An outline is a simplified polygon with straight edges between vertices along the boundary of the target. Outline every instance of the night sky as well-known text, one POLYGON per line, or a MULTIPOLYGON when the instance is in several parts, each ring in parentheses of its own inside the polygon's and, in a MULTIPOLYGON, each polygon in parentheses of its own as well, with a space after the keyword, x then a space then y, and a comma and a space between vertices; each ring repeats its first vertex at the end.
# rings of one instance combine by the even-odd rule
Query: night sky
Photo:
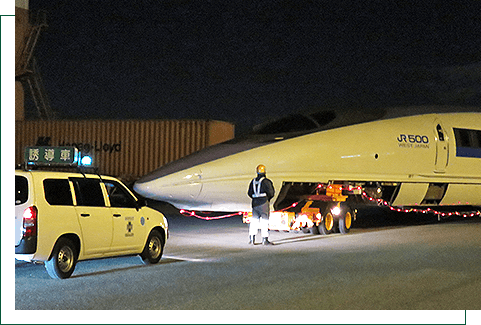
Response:
POLYGON ((49 26, 40 38, 36 53, 51 105, 60 118, 76 119, 111 118, 116 119, 189 118, 226 120, 235 123, 240 134, 253 125, 276 116, 328 107, 377 107, 438 104, 481 105, 481 1, 475 1, 274 1, 201 0, 112 1, 30 0, 30 11, 47 10, 49 26))

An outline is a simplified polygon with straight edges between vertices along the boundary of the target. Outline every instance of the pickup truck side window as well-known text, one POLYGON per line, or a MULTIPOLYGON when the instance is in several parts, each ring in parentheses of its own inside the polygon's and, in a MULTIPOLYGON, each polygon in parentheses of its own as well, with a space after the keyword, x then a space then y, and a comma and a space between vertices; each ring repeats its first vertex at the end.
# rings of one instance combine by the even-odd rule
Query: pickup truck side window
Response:
POLYGON ((103 193, 100 186, 100 179, 78 178, 70 178, 73 183, 78 206, 89 206, 102 207, 106 206, 104 200, 103 193))
POLYGON ((111 206, 111 207, 136 208, 136 201, 134 197, 123 188, 118 182, 110 181, 104 181, 108 194, 111 206))
POLYGON ((16 175, 15 178, 15 204, 17 205, 25 203, 28 199, 28 182, 26 178, 25 177, 16 175))
POLYGON ((43 182, 44 192, 46 201, 51 205, 68 205, 72 206, 73 204, 72 196, 69 181, 66 179, 45 179, 43 182))

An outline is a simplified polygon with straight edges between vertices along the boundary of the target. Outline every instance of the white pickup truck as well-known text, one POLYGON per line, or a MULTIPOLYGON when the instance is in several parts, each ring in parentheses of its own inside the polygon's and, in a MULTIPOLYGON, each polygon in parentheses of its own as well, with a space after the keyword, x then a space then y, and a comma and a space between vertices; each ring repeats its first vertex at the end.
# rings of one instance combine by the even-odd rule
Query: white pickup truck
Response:
POLYGON ((113 177, 73 172, 62 172, 31 170, 15 170, 15 255, 16 259, 32 262, 37 261, 44 262, 48 274, 53 278, 65 279, 71 276, 77 262, 81 260, 126 255, 139 255, 145 264, 158 263, 162 256, 165 243, 168 236, 168 223, 163 214, 146 206, 121 182, 113 177))

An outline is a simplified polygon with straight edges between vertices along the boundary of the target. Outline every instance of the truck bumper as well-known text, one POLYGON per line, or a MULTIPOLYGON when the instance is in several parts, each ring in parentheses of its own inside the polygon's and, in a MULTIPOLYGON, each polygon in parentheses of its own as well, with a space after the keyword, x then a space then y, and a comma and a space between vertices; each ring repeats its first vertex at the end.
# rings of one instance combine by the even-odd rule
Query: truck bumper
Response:
POLYGON ((33 254, 36 252, 37 248, 37 237, 31 237, 27 238, 22 238, 19 243, 19 244, 15 246, 15 254, 33 254))

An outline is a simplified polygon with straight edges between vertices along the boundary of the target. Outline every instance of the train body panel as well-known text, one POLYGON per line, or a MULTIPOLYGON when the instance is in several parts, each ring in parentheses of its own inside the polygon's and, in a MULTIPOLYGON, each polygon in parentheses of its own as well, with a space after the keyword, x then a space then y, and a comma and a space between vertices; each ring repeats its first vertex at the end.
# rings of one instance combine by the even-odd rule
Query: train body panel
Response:
POLYGON ((233 150, 226 144, 208 150, 217 158, 209 160, 202 151, 196 154, 201 163, 195 164, 185 160, 154 172, 135 183, 134 189, 140 194, 150 198, 168 202, 181 209, 212 211, 250 211, 250 200, 246 195, 248 183, 255 175, 255 167, 260 164, 267 166, 267 175, 274 183, 277 195, 272 201, 274 209, 283 208, 309 194, 318 187, 336 183, 359 187, 395 206, 481 205, 481 113, 465 113, 426 114, 373 121, 339 127, 292 137, 273 136, 263 142, 250 146, 243 143, 247 150, 233 150), (219 150, 225 150, 229 154, 221 155, 219 150))

